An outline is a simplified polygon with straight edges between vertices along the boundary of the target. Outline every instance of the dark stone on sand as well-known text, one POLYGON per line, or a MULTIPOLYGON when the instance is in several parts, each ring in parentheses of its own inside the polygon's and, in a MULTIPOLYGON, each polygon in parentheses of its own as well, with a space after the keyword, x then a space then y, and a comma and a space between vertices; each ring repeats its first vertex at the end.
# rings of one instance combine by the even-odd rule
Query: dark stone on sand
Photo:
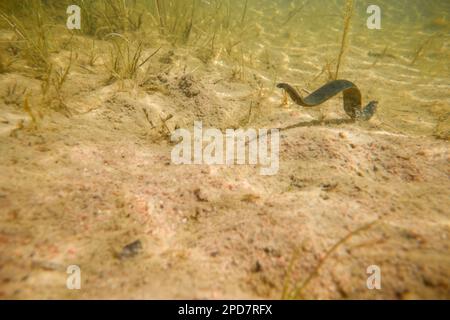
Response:
POLYGON ((142 250, 142 244, 140 240, 137 240, 123 247, 122 251, 119 254, 119 258, 122 259, 131 258, 139 254, 142 250))

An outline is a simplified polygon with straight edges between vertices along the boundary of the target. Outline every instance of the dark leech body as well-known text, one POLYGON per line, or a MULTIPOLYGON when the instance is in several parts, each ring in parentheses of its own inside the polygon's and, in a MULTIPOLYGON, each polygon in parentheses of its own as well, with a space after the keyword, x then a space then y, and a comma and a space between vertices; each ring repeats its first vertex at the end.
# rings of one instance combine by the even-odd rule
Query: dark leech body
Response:
POLYGON ((304 98, 290 85, 286 83, 281 83, 277 85, 277 87, 285 90, 293 101, 300 106, 309 107, 314 107, 321 104, 335 96, 341 92, 343 92, 344 109, 347 115, 353 119, 366 121, 370 120, 376 111, 378 102, 372 100, 363 110, 362 105, 362 100, 360 91, 356 85, 349 81, 345 80, 335 80, 328 83, 304 98))

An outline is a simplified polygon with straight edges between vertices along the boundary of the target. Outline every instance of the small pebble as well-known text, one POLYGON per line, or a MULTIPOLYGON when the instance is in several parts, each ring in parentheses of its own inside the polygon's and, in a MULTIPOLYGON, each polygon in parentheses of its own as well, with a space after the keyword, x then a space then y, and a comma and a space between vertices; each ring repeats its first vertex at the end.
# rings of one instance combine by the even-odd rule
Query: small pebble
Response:
POLYGON ((122 251, 118 255, 120 259, 132 258, 133 257, 139 254, 142 250, 142 244, 140 240, 137 240, 123 247, 122 251))

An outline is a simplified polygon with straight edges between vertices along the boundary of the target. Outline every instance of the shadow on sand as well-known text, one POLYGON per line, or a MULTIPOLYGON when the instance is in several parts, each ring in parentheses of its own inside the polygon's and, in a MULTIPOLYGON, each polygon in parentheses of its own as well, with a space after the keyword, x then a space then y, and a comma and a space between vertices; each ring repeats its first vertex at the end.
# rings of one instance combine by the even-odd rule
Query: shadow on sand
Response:
POLYGON ((326 125, 333 125, 350 124, 355 122, 355 120, 349 119, 330 119, 332 120, 327 120, 323 121, 315 120, 302 122, 285 127, 281 128, 276 128, 281 131, 285 131, 291 129, 303 127, 317 126, 326 125))

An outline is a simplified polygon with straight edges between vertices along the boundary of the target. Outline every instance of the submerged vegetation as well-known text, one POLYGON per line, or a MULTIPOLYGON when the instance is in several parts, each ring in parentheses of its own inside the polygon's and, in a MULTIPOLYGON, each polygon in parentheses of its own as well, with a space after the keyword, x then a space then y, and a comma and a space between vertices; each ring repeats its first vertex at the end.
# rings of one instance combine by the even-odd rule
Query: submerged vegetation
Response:
POLYGON ((355 230, 350 232, 338 241, 325 252, 311 272, 306 277, 304 280, 300 281, 293 279, 293 272, 294 264, 297 262, 299 253, 296 250, 293 254, 286 272, 283 287, 281 298, 282 300, 299 299, 304 299, 304 292, 308 285, 317 277, 318 277, 322 268, 327 261, 332 258, 332 255, 341 247, 354 237, 369 230, 378 224, 381 220, 376 220, 367 224, 366 224, 355 230))
MULTIPOLYGON (((333 286, 335 268, 357 261, 344 261, 353 249, 379 243, 382 239, 367 239, 374 233, 393 235, 396 243, 411 244, 411 251, 435 241, 440 235, 432 224, 426 244, 416 230, 404 234, 397 223, 364 224, 386 214, 402 219, 414 213, 425 221, 424 208, 436 215, 430 218, 437 222, 443 195, 430 181, 439 181, 444 164, 445 142, 449 140, 448 74, 449 38, 447 18, 438 19, 430 29, 420 26, 389 31, 389 21, 383 20, 383 30, 367 30, 364 2, 351 0, 316 1, 306 0, 6 0, 0 2, 0 134, 4 134, 5 181, 0 198, 8 208, 5 221, 41 222, 30 234, 44 234, 50 221, 56 230, 67 230, 68 238, 60 237, 53 257, 81 257, 86 268, 92 260, 101 265, 114 285, 119 273, 107 269, 111 261, 122 276, 126 254, 107 260, 111 248, 126 238, 142 237, 142 250, 129 265, 164 275, 180 267, 180 278, 217 270, 219 278, 198 284, 195 298, 209 297, 210 284, 220 297, 226 291, 221 284, 231 285, 231 294, 250 292, 249 297, 300 299, 316 295, 322 284, 333 286), (283 135, 282 154, 283 172, 272 180, 252 175, 258 165, 229 170, 228 166, 175 168, 168 157, 173 133, 198 120, 221 133, 227 129, 279 128, 283 135), (343 102, 351 107, 342 109, 341 95, 328 87, 324 109, 294 105, 276 84, 291 83, 298 96, 307 97, 316 89, 338 78, 354 81, 360 89, 343 102), (380 100, 380 108, 371 122, 338 121, 362 99, 364 104, 373 99, 380 100), (80 6, 81 29, 67 29, 68 5, 80 6), (223 271, 235 273, 235 281, 219 275, 223 271), (15 187, 22 188, 15 198, 10 197, 15 187), (77 241, 87 235, 88 245, 77 241), (205 261, 204 268, 197 263, 199 257, 205 261), (430 196, 420 188, 431 188, 430 196), (315 111, 323 112, 317 121, 315 111)), ((30 241, 25 227, 22 240, 4 242, 14 247, 19 241, 27 244, 25 252, 36 252, 33 259, 51 257, 42 254, 54 235, 45 240, 30 241)), ((192 294, 191 280, 179 283, 163 280, 180 296, 192 294)), ((125 281, 140 289, 141 283, 152 284, 151 272, 143 272, 150 278, 125 281)), ((26 253, 18 265, 36 268, 26 253)), ((349 289, 342 294, 338 283, 334 295, 358 295, 349 289)), ((428 285, 441 281, 431 278, 425 290, 438 290, 428 285)), ((40 283, 34 276, 20 284, 40 283)), ((411 226, 406 218, 405 231, 411 226)), ((364 280, 359 285, 366 291, 364 280)), ((22 288, 18 292, 33 292, 22 288)))
POLYGON ((340 48, 339 54, 337 60, 336 69, 334 77, 335 80, 338 79, 341 65, 344 53, 347 46, 348 40, 348 35, 350 30, 352 15, 353 17, 354 5, 353 0, 346 0, 346 4, 344 14, 344 22, 343 33, 340 48))
POLYGON ((0 16, 7 25, 15 32, 16 39, 10 44, 19 50, 20 50, 22 57, 28 61, 29 65, 42 71, 48 69, 50 62, 50 43, 48 37, 49 27, 46 21, 45 11, 41 2, 33 1, 29 1, 30 9, 32 13, 28 16, 26 20, 21 20, 15 16, 0 11, 0 16))
POLYGON ((60 66, 54 67, 52 64, 47 70, 47 72, 42 82, 41 89, 42 87, 42 97, 43 101, 42 105, 46 105, 57 111, 61 111, 67 114, 65 115, 70 115, 70 110, 68 110, 65 100, 63 89, 64 85, 66 82, 73 64, 73 52, 71 52, 69 60, 65 66, 60 66))
POLYGON ((101 61, 111 80, 135 79, 138 73, 159 50, 155 43, 166 41, 172 45, 184 45, 204 63, 210 62, 223 51, 236 63, 236 70, 242 74, 245 62, 243 49, 238 47, 246 40, 255 35, 249 22, 248 13, 251 1, 245 1, 242 5, 231 1, 218 0, 211 3, 195 0, 157 0, 153 1, 125 0, 78 0, 73 2, 81 8, 81 30, 68 30, 65 26, 66 19, 65 10, 67 6, 74 3, 67 1, 26 0, 17 5, 17 1, 6 0, 0 6, 0 27, 10 30, 15 35, 8 40, 8 51, 0 50, 0 73, 6 72, 15 61, 25 60, 26 67, 21 70, 41 81, 41 101, 42 109, 50 109, 68 112, 64 99, 63 88, 64 84, 69 78, 74 65, 78 64, 79 55, 72 52, 75 47, 87 47, 82 44, 84 35, 91 38, 89 48, 85 51, 87 58, 85 69, 92 73, 92 68, 101 61), (69 62, 55 61, 54 54, 62 51, 71 51, 69 62))

